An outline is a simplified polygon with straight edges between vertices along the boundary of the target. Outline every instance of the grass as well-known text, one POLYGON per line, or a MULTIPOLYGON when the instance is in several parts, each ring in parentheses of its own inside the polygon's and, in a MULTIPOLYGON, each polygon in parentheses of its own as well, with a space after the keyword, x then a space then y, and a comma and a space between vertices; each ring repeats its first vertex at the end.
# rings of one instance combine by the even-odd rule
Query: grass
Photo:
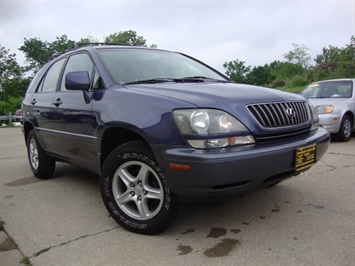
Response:
POLYGON ((304 88, 304 86, 299 86, 301 87, 291 87, 293 88, 288 87, 280 88, 275 88, 282 91, 284 91, 294 93, 298 93, 302 91, 304 88))
POLYGON ((27 266, 32 266, 32 265, 28 257, 25 257, 19 262, 27 266))

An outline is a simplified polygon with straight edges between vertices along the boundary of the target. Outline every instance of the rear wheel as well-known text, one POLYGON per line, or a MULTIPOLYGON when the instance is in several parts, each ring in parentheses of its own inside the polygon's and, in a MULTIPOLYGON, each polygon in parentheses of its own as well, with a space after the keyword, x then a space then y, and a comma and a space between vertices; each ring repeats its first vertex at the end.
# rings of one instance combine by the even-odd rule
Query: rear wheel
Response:
POLYGON ((102 198, 110 214, 121 226, 130 231, 143 234, 156 234, 161 232, 170 226, 174 221, 178 214, 180 209, 180 205, 175 196, 171 191, 162 172, 149 148, 142 142, 134 141, 122 145, 116 148, 105 161, 103 168, 100 182, 102 198))
POLYGON ((352 128, 353 126, 351 117, 349 115, 345 115, 342 120, 341 123, 339 131, 336 136, 339 141, 345 142, 350 140, 352 132, 352 128))
POLYGON ((29 162, 32 171, 35 176, 42 179, 46 179, 52 177, 55 169, 55 161, 47 155, 41 146, 33 129, 28 133, 27 142, 27 150, 29 162))

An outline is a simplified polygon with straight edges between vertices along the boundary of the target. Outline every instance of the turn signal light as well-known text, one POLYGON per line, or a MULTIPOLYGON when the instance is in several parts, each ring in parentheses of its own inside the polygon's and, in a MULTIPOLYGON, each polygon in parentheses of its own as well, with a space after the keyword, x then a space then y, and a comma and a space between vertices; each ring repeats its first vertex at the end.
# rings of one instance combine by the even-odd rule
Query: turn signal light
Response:
POLYGON ((179 164, 170 163, 169 165, 172 170, 186 171, 190 171, 190 167, 191 168, 189 165, 185 165, 179 164))

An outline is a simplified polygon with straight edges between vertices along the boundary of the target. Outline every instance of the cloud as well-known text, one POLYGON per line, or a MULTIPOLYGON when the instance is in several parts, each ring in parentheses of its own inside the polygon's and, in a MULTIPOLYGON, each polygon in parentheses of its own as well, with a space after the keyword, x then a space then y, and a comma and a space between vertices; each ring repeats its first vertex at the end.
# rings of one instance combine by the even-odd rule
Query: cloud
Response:
POLYGON ((39 38, 44 41, 52 42, 57 37, 66 34, 69 39, 76 40, 90 35, 102 40, 110 34, 121 31, 133 30, 146 39, 148 44, 157 44, 159 48, 184 52, 205 62, 222 71, 224 62, 238 59, 252 66, 262 65, 277 60, 283 60, 283 54, 293 49, 292 43, 303 44, 310 48, 309 52, 313 58, 322 52, 322 48, 330 45, 342 47, 349 43, 351 35, 355 35, 355 0, 335 1, 277 1, 271 0, 257 1, 107 1, 21 1, 1 0, 0 23, 1 27, 0 36, 1 45, 14 52, 21 58, 21 54, 17 49, 23 44, 24 38, 39 38))

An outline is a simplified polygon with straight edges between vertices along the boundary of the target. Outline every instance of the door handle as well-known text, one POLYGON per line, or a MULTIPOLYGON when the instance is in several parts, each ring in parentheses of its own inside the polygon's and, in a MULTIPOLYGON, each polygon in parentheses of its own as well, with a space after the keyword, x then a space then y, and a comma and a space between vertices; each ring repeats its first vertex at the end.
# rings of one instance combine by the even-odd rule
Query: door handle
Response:
POLYGON ((33 99, 30 103, 33 105, 35 105, 37 103, 36 99, 33 99))
POLYGON ((54 106, 55 105, 56 107, 60 107, 58 106, 61 105, 63 103, 59 97, 58 99, 52 102, 54 106))

